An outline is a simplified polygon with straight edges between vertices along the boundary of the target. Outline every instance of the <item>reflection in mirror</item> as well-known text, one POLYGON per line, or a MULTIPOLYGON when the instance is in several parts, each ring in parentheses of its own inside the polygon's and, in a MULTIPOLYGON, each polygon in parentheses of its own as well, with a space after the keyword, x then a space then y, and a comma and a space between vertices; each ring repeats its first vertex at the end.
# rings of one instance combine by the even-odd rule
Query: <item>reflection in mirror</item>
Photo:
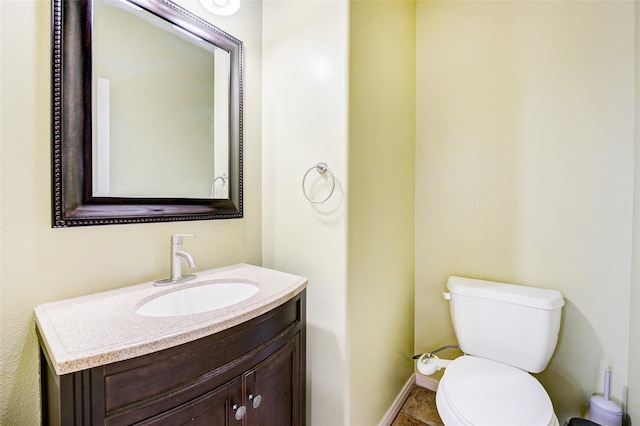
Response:
POLYGON ((116 0, 94 0, 92 77, 93 89, 93 195, 117 197, 229 198, 224 176, 228 176, 228 118, 229 56, 227 52, 180 28, 127 2, 116 0))
POLYGON ((167 0, 53 0, 52 95, 52 121, 53 227, 68 226, 242 217, 242 42, 167 0))

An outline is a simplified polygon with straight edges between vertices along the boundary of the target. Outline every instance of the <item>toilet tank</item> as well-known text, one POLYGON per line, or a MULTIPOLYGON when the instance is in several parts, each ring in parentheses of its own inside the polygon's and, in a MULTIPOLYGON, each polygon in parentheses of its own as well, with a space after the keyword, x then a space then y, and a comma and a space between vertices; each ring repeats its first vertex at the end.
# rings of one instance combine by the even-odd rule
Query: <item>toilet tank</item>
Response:
POLYGON ((445 293, 445 297, 450 300, 450 309, 454 328, 461 350, 467 354, 495 360, 535 373, 544 371, 556 347, 561 319, 561 311, 565 301, 559 291, 452 276, 448 279, 447 286, 449 293, 445 293))

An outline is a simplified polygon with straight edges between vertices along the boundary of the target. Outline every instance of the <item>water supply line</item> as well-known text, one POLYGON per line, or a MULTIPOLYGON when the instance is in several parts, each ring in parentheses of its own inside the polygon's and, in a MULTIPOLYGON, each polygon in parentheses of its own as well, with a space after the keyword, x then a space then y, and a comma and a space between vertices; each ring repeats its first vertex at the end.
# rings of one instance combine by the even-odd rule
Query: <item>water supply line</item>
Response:
MULTIPOLYGON (((459 349, 461 348, 457 345, 447 345, 430 352, 428 353, 434 355, 437 353, 447 349, 459 349)), ((422 355, 426 355, 424 354, 418 354, 411 357, 414 359, 419 359, 422 355)))

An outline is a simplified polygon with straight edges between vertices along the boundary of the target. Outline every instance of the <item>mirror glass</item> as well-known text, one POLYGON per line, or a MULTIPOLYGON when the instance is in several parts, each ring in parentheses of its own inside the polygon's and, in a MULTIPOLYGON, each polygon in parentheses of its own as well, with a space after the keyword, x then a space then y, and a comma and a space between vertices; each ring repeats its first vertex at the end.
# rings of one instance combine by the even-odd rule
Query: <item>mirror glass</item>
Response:
POLYGON ((242 42, 167 0, 54 0, 52 65, 53 85, 53 227, 159 221, 214 219, 242 216, 242 42))
POLYGON ((229 53, 202 39, 130 3, 117 0, 93 0, 94 8, 92 43, 92 94, 93 130, 92 162, 93 196, 105 197, 228 198, 227 178, 228 172, 228 143, 229 53))

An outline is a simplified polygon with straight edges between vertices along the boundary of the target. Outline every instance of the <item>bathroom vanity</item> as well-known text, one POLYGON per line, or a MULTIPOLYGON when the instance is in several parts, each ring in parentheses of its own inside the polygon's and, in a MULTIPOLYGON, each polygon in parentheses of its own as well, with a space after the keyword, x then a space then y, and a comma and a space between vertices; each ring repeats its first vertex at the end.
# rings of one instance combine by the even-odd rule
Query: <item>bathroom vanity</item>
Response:
POLYGON ((41 348, 41 372, 43 411, 43 424, 58 425, 200 424, 207 425, 303 425, 305 421, 305 301, 307 280, 297 276, 254 266, 241 264, 199 273, 196 280, 169 288, 156 287, 148 283, 84 297, 46 304, 36 308, 37 329, 41 348), (200 313, 175 316, 146 316, 136 313, 145 303, 181 289, 213 284, 223 284, 230 281, 248 283, 259 287, 257 294, 230 306, 200 313))

